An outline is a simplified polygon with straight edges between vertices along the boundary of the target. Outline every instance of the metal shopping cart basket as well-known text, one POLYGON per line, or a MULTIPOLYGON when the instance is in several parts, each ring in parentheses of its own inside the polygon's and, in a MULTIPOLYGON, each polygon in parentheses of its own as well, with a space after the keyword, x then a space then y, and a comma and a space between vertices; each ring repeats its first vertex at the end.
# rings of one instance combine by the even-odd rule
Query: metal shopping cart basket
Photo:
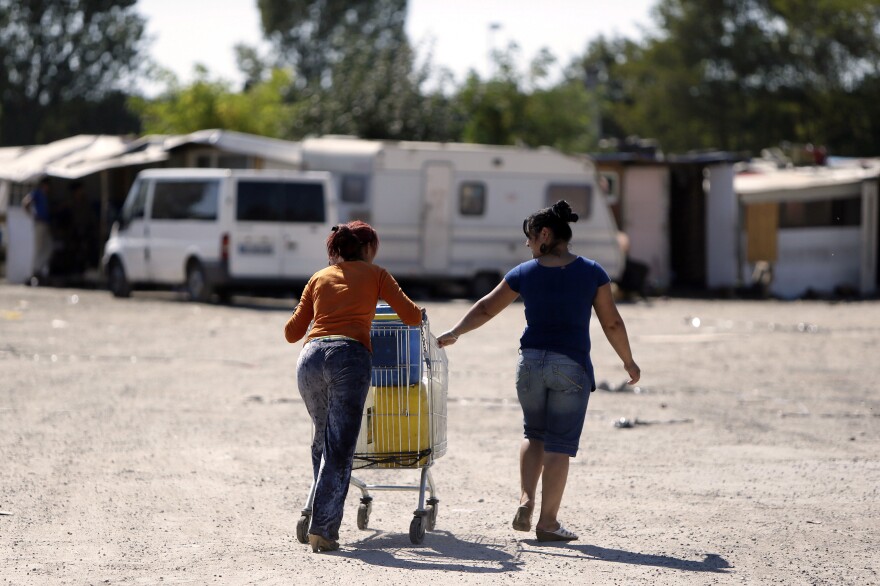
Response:
MULTIPOLYGON (((424 314, 420 326, 405 326, 387 304, 379 303, 371 328, 371 343, 373 350, 372 383, 365 404, 352 469, 421 469, 419 484, 405 485, 368 484, 353 475, 350 483, 362 491, 357 517, 357 527, 362 530, 368 528, 373 498, 369 491, 418 491, 418 505, 410 525, 409 534, 412 544, 423 543, 426 530, 433 530, 436 523, 439 502, 430 469, 436 459, 444 455, 447 447, 447 391, 448 369, 445 351, 438 346, 436 338, 431 334, 427 318, 424 314)), ((297 539, 307 544, 315 486, 314 480, 297 526, 297 539)))

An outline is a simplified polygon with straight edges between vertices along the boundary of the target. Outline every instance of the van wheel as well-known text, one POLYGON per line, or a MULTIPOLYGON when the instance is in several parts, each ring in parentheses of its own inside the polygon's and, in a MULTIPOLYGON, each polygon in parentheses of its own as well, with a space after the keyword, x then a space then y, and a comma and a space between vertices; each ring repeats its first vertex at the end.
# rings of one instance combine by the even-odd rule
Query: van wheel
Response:
POLYGON ((130 297, 131 291, 131 286, 128 280, 122 263, 117 259, 113 259, 110 264, 108 270, 108 288, 114 297, 121 298, 125 298, 130 297))
POLYGON ((494 272, 481 272, 474 277, 471 284, 471 293, 472 297, 479 299, 491 292, 498 284, 501 278, 499 274, 494 272))
POLYGON ((204 269, 198 261, 191 261, 187 267, 185 288, 189 301, 206 302, 210 300, 211 292, 204 269))

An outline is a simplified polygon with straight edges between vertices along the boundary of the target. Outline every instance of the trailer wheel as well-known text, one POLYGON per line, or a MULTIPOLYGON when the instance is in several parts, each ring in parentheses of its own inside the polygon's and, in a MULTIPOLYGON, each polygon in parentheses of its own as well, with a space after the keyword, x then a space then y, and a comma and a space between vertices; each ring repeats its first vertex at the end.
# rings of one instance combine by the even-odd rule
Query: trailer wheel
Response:
POLYGON ((498 284, 501 278, 499 274, 495 272, 480 272, 475 275, 471 284, 471 293, 472 297, 479 299, 491 292, 498 284))
POLYGON ((435 529, 437 516, 438 515, 439 499, 433 498, 429 498, 427 501, 427 507, 428 514, 426 515, 427 523, 426 529, 429 531, 433 531, 435 529))
POLYGON ((368 528, 370 515, 370 505, 361 503, 358 508, 357 519, 357 526, 359 530, 365 530, 368 528))
POLYGON ((114 297, 121 298, 126 298, 130 296, 131 292, 131 286, 127 278, 124 267, 119 259, 113 257, 108 268, 108 288, 114 297))
POLYGON ((303 515, 299 520, 296 527, 296 532, 297 540, 301 543, 306 544, 309 542, 308 537, 308 530, 310 523, 310 515, 303 515))
POLYGON ((211 292, 205 271, 201 264, 196 260, 191 260, 187 266, 185 287, 188 299, 192 301, 201 302, 206 302, 210 300, 211 292))
POLYGON ((413 519, 410 526, 409 533, 411 543, 418 545, 422 543, 424 539, 426 526, 425 518, 417 514, 413 519))

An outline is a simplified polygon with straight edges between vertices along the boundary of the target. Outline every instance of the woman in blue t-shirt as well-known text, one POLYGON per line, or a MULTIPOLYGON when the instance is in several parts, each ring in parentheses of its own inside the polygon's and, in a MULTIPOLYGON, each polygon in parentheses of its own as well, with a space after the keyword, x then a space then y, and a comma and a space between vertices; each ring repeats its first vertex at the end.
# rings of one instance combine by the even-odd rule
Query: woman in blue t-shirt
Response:
POLYGON ((538 482, 542 479, 542 496, 539 517, 535 528, 538 541, 568 541, 577 539, 577 535, 563 527, 557 517, 568 474, 569 458, 576 455, 590 393, 596 387, 590 355, 589 322, 593 308, 607 339, 622 361, 632 386, 640 379, 640 369, 633 359, 625 326, 612 297, 609 276, 597 262, 573 254, 568 248, 572 233, 569 223, 579 219, 564 200, 533 214, 522 223, 533 259, 512 268, 493 291, 473 305, 456 325, 438 338, 441 347, 455 343, 460 336, 481 326, 508 306, 520 295, 523 299, 527 325, 520 340, 520 355, 516 376, 517 393, 524 414, 524 438, 520 452, 521 500, 512 524, 515 530, 530 531, 538 482))

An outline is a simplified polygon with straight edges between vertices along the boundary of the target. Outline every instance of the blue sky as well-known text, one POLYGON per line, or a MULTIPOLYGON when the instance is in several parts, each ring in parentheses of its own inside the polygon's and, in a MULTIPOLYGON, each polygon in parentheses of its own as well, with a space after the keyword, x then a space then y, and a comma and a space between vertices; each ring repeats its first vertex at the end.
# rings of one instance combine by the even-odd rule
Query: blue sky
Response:
MULTIPOLYGON (((649 12, 657 0, 508 0, 410 0, 407 30, 410 40, 423 51, 432 49, 434 63, 449 68, 459 81, 472 68, 482 75, 488 74, 490 48, 504 49, 512 40, 519 44, 524 63, 535 56, 542 47, 547 47, 564 66, 572 56, 582 53, 588 41, 602 34, 641 38, 642 28, 650 26, 649 12)), ((159 64, 174 71, 183 82, 191 80, 194 63, 205 64, 212 74, 236 82, 240 80, 234 61, 233 46, 240 42, 257 45, 262 41, 256 0, 172 0, 139 0, 137 10, 148 19, 147 33, 153 40, 150 53, 159 64)))

